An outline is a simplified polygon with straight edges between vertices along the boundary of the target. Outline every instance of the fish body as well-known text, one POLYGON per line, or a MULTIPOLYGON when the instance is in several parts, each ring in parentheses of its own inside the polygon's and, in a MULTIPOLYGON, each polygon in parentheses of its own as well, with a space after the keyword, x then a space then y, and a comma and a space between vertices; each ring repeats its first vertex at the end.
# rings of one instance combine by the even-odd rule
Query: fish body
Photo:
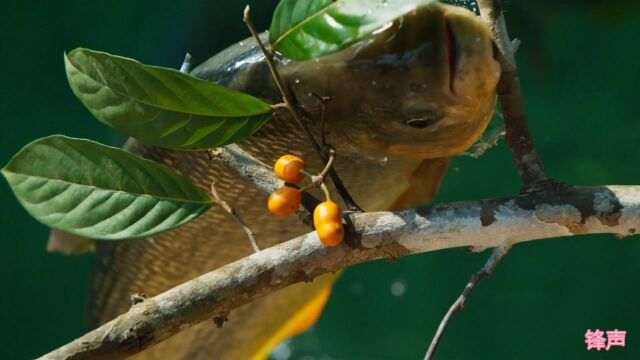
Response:
MULTIPOLYGON (((436 4, 413 12, 386 25, 368 38, 340 52, 317 59, 294 63, 278 56, 278 68, 316 138, 320 139, 320 103, 312 93, 330 97, 325 116, 327 141, 337 149, 336 171, 359 205, 367 211, 395 209, 425 202, 435 195, 451 157, 465 150, 478 139, 491 119, 495 103, 495 90, 501 68, 494 59, 490 30, 469 11, 448 5, 436 4)), ((153 296, 199 275, 251 254, 252 250, 244 232, 221 208, 214 207, 198 219, 180 228, 143 239, 119 242, 100 242, 92 284, 89 314, 92 327, 101 324, 128 310, 131 294, 138 293, 153 296)), ((315 322, 327 300, 336 274, 317 277, 313 282, 293 285, 231 312, 222 329, 209 322, 199 324, 136 356, 140 359, 262 359, 281 340, 302 331, 315 322)), ((266 209, 266 197, 230 169, 210 158, 203 152, 182 152, 148 146, 134 141, 128 145, 131 151, 171 167, 206 188, 215 182, 219 193, 251 227, 262 247, 268 247, 310 231, 296 219, 282 219, 271 216, 266 209)), ((193 70, 192 75, 256 96, 272 103, 282 101, 255 40, 248 39, 223 51, 193 70)), ((304 134, 286 113, 279 113, 254 135, 238 145, 265 163, 272 164, 283 154, 292 154, 305 159, 311 172, 321 171, 322 166, 304 134)))

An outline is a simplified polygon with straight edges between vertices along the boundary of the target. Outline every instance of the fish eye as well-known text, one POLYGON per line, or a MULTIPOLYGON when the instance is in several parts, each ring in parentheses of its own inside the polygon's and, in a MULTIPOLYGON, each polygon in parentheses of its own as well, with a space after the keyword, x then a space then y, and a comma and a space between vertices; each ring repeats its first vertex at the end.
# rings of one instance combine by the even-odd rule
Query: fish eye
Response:
POLYGON ((435 123, 436 119, 428 117, 419 117, 417 118, 413 118, 406 121, 405 120, 405 124, 414 128, 421 129, 425 128, 435 123))

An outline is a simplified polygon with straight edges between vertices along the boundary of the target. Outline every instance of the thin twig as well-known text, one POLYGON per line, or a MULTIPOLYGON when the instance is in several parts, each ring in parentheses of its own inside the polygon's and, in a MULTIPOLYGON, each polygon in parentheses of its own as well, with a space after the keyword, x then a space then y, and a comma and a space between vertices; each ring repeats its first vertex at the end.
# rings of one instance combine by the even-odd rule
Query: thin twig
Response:
POLYGON ((472 276, 470 280, 458 298, 449 309, 441 321, 424 358, 424 360, 430 360, 432 359, 445 331, 450 323, 453 315, 463 308, 470 294, 482 279, 491 275, 497 265, 502 258, 509 250, 509 246, 494 247, 494 249, 490 257, 482 268, 472 276))
POLYGON ((326 105, 331 99, 332 98, 326 96, 322 96, 312 91, 311 95, 317 98, 321 105, 321 113, 320 117, 321 123, 321 142, 323 146, 327 145, 326 141, 325 120, 326 105))
POLYGON ((211 185, 211 193, 214 198, 216 203, 220 206, 229 214, 230 214, 243 229, 246 233, 252 247, 255 252, 259 252, 260 249, 258 244, 254 233, 246 223, 232 207, 230 207, 228 203, 221 199, 217 191, 215 185, 215 181, 211 185))
MULTIPOLYGON (((280 75, 274 60, 274 56, 273 52, 269 51, 262 42, 251 20, 250 14, 251 14, 249 5, 245 6, 243 20, 252 35, 255 39, 258 45, 265 57, 268 66, 271 72, 273 78, 283 98, 284 105, 301 128, 302 128, 316 152, 321 153, 321 149, 315 140, 310 130, 296 110, 291 96, 280 75)), ((280 103, 277 108, 281 108, 283 107, 280 103)))
POLYGON ((545 168, 542 160, 536 151, 528 125, 528 121, 515 59, 515 51, 519 43, 510 41, 500 0, 477 0, 481 16, 492 29, 497 50, 496 57, 502 68, 502 74, 498 86, 498 97, 504 116, 506 131, 505 139, 510 149, 523 182, 524 188, 526 190, 547 179, 545 168))
MULTIPOLYGON (((246 223, 228 203, 221 199, 216 189, 215 182, 211 184, 211 193, 215 200, 217 204, 221 206, 228 214, 230 214, 243 229, 246 233, 252 247, 255 252, 259 252, 260 250, 254 233, 246 223)), ((179 71, 183 73, 187 73, 191 70, 192 64, 192 58, 190 54, 186 53, 184 60, 181 66, 179 71)), ((207 153, 212 158, 212 153, 208 150, 207 153)))
MULTIPOLYGON (((250 6, 246 5, 244 12, 243 20, 254 38, 265 57, 266 61, 278 88, 282 95, 284 104, 278 104, 274 109, 286 108, 297 123, 303 130, 319 157, 323 165, 328 161, 323 154, 323 150, 316 141, 311 131, 298 112, 294 102, 277 69, 274 59, 274 52, 267 50, 265 46, 262 42, 251 20, 250 6)), ((345 186, 344 186, 335 169, 331 168, 329 174, 337 190, 343 199, 349 209, 357 211, 362 211, 350 195, 345 186)))

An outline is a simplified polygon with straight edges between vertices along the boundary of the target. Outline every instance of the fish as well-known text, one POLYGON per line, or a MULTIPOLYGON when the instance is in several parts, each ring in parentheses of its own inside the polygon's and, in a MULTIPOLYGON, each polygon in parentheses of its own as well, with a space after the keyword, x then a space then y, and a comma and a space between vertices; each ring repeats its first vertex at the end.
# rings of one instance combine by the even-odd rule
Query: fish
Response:
MULTIPOLYGON (((425 203, 436 195, 451 158, 467 150, 484 132, 494 113, 500 66, 495 57, 491 30, 472 12, 458 6, 436 3, 413 11, 386 24, 361 41, 338 52, 315 59, 294 62, 277 53, 275 61, 282 78, 315 139, 326 137, 326 142, 335 148, 337 155, 334 167, 351 195, 365 211, 401 209, 425 203), (326 104, 318 100, 318 95, 331 99, 326 104)), ((88 312, 90 327, 97 327, 130 309, 132 294, 156 295, 193 278, 251 254, 253 250, 243 230, 220 207, 213 207, 202 216, 180 228, 141 239, 117 242, 95 242, 97 257, 93 271, 88 312)), ((330 296, 331 288, 340 274, 326 274, 306 283, 295 284, 230 312, 225 319, 198 324, 132 357, 136 359, 264 359, 279 342, 304 331, 316 322, 330 296)), ((262 247, 270 247, 311 230, 295 218, 275 218, 267 212, 267 196, 203 151, 177 151, 151 146, 132 139, 125 147, 130 151, 170 167, 207 189, 215 182, 219 195, 233 207, 253 231, 262 247)), ((278 90, 256 41, 250 38, 228 48, 193 69, 192 75, 257 97, 274 104, 282 102, 282 95, 278 90)), ((237 144, 265 164, 273 164, 281 155, 292 154, 304 159, 310 172, 319 172, 323 166, 305 134, 286 112, 280 111, 256 133, 237 144)), ((51 249, 64 242, 64 233, 54 231, 50 243, 51 249)), ((320 198, 322 194, 311 188, 311 193, 320 198)), ((266 32, 259 37, 267 41, 266 32)))

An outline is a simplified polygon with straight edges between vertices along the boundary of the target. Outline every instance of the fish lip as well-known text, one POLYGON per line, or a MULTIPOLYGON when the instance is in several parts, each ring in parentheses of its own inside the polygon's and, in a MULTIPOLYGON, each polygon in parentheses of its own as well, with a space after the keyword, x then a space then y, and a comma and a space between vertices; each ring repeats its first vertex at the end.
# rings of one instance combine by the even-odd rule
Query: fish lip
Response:
POLYGON ((447 53, 447 60, 449 68, 449 89, 453 95, 456 93, 454 86, 455 79, 458 62, 460 47, 459 41, 458 41, 451 25, 450 20, 445 17, 444 22, 445 41, 447 53))

